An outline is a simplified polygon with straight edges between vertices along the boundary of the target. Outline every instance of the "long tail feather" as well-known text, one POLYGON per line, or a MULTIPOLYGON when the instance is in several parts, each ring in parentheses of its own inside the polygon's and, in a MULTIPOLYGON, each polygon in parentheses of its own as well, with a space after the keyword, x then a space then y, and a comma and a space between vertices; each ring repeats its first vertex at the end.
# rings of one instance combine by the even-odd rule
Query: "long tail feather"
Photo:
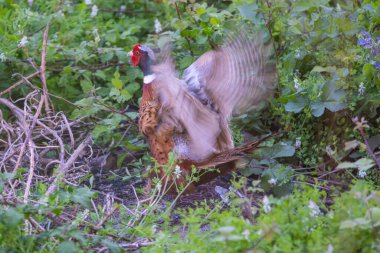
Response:
POLYGON ((202 170, 207 168, 214 167, 219 171, 212 171, 201 174, 199 181, 194 184, 196 185, 200 185, 208 182, 220 175, 223 175, 231 172, 236 169, 236 162, 239 160, 252 153, 259 148, 258 146, 264 141, 271 137, 277 134, 272 135, 268 135, 256 141, 250 142, 245 144, 223 152, 216 154, 212 156, 206 160, 194 164, 198 169, 202 170))

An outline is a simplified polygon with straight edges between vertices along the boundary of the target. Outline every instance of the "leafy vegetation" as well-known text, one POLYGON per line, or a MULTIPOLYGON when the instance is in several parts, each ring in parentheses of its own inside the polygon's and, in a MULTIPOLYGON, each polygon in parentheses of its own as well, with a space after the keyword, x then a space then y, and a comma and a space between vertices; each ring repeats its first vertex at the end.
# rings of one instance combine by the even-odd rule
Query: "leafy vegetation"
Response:
MULTIPOLYGON (((272 1, 235 0, 231 1, 168 1, 162 0, 99 1, 95 0, 75 1, 25 1, 3 0, 0 4, 0 188, 0 252, 121 252, 133 249, 152 252, 379 252, 380 201, 379 197, 380 93, 380 2, 371 0, 339 1, 316 0, 272 1), (281 134, 266 142, 233 177, 231 189, 220 187, 212 196, 207 189, 200 199, 188 199, 185 206, 180 197, 169 200, 156 190, 165 187, 158 179, 154 181, 154 190, 150 198, 144 199, 142 182, 149 167, 157 168, 147 151, 147 146, 136 125, 142 80, 140 71, 130 66, 127 54, 135 43, 144 43, 159 49, 168 41, 173 42, 173 54, 180 72, 206 51, 216 48, 228 35, 246 26, 274 41, 279 80, 275 96, 257 111, 240 115, 231 122, 236 143, 243 143, 248 136, 257 136, 272 130, 281 134), (44 96, 49 98, 53 113, 39 109, 44 96), (111 191, 102 189, 101 184, 111 184, 111 191), (86 137, 90 133, 95 143, 90 145, 86 137), (80 161, 70 163, 73 156, 79 157, 80 161), (101 163, 89 163, 101 157, 101 163), (111 194, 120 188, 123 194, 111 194), (50 94, 45 94, 44 81, 50 94), (38 79, 42 71, 46 75, 38 79), (39 69, 45 65, 46 71, 39 69)), ((167 166, 167 173, 175 173, 173 156, 167 166)))

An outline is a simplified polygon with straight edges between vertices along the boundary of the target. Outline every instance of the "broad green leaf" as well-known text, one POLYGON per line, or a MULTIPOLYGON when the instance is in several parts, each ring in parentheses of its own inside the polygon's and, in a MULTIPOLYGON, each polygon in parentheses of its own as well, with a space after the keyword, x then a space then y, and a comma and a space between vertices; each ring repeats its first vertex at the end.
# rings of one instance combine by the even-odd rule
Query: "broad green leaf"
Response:
POLYGON ((102 245, 103 245, 109 249, 112 253, 120 253, 125 251, 116 243, 105 239, 103 240, 102 241, 102 245))
POLYGON ((370 226, 370 220, 363 218, 355 218, 357 219, 348 220, 341 222, 340 227, 340 229, 353 229, 357 227, 358 225, 361 228, 366 228, 370 226))
POLYGON ((302 96, 296 97, 298 98, 294 101, 288 101, 286 105, 285 103, 285 110, 289 112, 293 112, 297 113, 301 111, 301 110, 305 108, 305 107, 308 103, 308 101, 306 97, 301 95, 302 96))
POLYGON ((364 171, 369 169, 373 167, 375 165, 373 160, 371 159, 366 158, 363 158, 359 159, 359 160, 355 162, 355 164, 359 170, 364 170, 364 171))
POLYGON ((22 223, 22 222, 24 219, 24 215, 16 210, 15 208, 11 207, 10 207, 6 209, 0 209, 0 219, 1 223, 5 224, 10 227, 15 227, 22 223))
POLYGON ((84 93, 88 93, 91 92, 91 91, 93 88, 92 82, 87 80, 81 80, 80 83, 82 89, 84 93))
POLYGON ((254 4, 252 5, 245 5, 237 6, 237 8, 239 11, 241 16, 248 20, 253 21, 257 20, 256 19, 256 11, 258 8, 258 6, 254 4))
POLYGON ((72 194, 72 199, 73 201, 82 205, 87 208, 91 206, 91 198, 94 197, 95 193, 93 192, 88 188, 76 188, 72 194))
POLYGON ((334 112, 347 108, 347 105, 341 101, 346 97, 346 92, 336 87, 334 81, 330 80, 323 87, 323 92, 321 97, 325 107, 331 111, 334 112))
POLYGON ((57 250, 58 248, 58 253, 68 253, 77 252, 78 250, 78 249, 76 245, 73 241, 65 241, 59 244, 57 250))
POLYGON ((337 170, 338 169, 355 168, 365 171, 371 168, 375 165, 372 159, 364 158, 362 158, 354 162, 345 162, 341 163, 337 166, 337 170))
POLYGON ((131 94, 133 94, 140 89, 140 85, 136 82, 133 82, 129 84, 124 88, 131 94))
POLYGON ((120 79, 120 75, 118 71, 116 71, 114 75, 114 79, 113 77, 112 82, 113 86, 119 90, 121 90, 123 88, 123 84, 121 80, 120 79))
POLYGON ((315 117, 319 117, 324 113, 325 107, 324 103, 320 101, 316 101, 311 103, 311 112, 315 117))
POLYGON ((326 3, 329 1, 325 0, 302 0, 298 1, 295 1, 293 6, 294 6, 293 10, 295 11, 293 12, 302 12, 310 9, 314 7, 320 7, 320 5, 328 4, 326 3))
POLYGON ((110 52, 103 53, 100 57, 102 63, 105 63, 109 61, 113 58, 114 54, 112 51, 108 51, 110 52))
POLYGON ((353 168, 357 168, 357 165, 351 162, 342 162, 341 164, 340 162, 336 168, 339 169, 344 169, 353 168))

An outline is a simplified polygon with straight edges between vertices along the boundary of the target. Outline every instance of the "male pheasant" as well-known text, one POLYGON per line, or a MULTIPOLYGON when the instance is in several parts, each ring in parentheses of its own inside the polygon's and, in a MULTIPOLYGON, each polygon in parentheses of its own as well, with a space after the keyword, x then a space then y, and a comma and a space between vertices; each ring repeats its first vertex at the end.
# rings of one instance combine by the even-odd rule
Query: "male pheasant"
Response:
MULTIPOLYGON (((167 164, 169 153, 173 152, 181 170, 179 174, 166 175, 162 167, 157 175, 168 185, 184 186, 188 184, 187 192, 194 191, 196 185, 206 183, 221 174, 228 173, 236 168, 236 161, 255 150, 260 141, 253 142, 234 148, 233 140, 228 123, 232 115, 240 114, 272 96, 277 82, 275 63, 270 60, 272 53, 272 45, 266 45, 259 36, 254 39, 239 34, 235 40, 227 43, 219 49, 205 53, 184 71, 182 79, 178 79, 172 60, 168 53, 160 63, 156 63, 156 58, 153 52, 149 47, 139 44, 135 45, 129 54, 132 65, 137 66, 141 69, 144 75, 142 97, 139 113, 139 127, 142 134, 146 137, 150 147, 152 155, 160 165, 167 164), (190 175, 194 166, 200 174, 199 181, 189 184, 186 180, 186 176, 190 175), (218 170, 206 170, 213 166, 218 170)), ((172 190, 176 187, 168 187, 172 190)))

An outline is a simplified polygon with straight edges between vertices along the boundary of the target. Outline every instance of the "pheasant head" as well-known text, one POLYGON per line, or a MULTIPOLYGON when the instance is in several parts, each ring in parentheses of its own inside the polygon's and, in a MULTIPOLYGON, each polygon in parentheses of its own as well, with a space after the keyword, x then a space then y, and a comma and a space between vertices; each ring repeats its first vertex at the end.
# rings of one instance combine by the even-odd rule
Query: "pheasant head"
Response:
POLYGON ((152 74, 151 66, 152 64, 155 60, 155 56, 153 50, 146 46, 141 44, 136 44, 133 48, 128 54, 131 58, 131 62, 133 66, 138 66, 142 71, 145 77, 152 74))

